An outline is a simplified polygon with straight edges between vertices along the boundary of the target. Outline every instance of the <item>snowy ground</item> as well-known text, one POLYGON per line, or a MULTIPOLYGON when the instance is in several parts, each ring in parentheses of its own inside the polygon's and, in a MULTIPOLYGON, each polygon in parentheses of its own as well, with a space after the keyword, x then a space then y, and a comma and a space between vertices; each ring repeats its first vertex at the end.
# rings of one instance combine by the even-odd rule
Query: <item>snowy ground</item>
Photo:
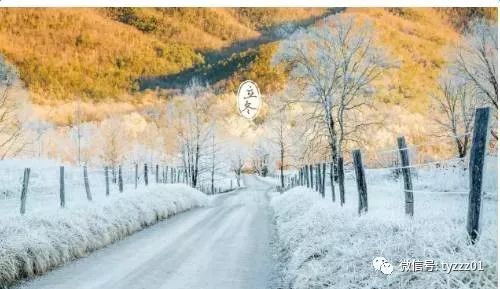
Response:
MULTIPOLYGON (((40 202, 23 216, 8 210, 0 222, 0 287, 7 285, 18 279, 43 273, 70 260, 84 256, 97 249, 101 248, 172 215, 207 204, 208 198, 198 191, 181 184, 163 185, 156 184, 134 190, 125 191, 121 194, 114 194, 108 197, 99 198, 91 202, 73 202, 71 206, 61 210, 55 206, 42 207, 51 199, 49 194, 42 194, 45 198, 34 199, 40 202)), ((0 202, 10 202, 4 200, 0 202)))
POLYGON ((253 289, 277 288, 272 246, 273 238, 272 213, 269 206, 268 192, 271 187, 253 177, 246 177, 245 182, 247 188, 211 197, 210 206, 192 210, 168 219, 94 253, 26 283, 20 284, 17 288, 55 289, 80 288, 104 288, 151 289, 164 288, 175 289, 212 288, 222 289, 226 288, 253 289))
POLYGON ((474 246, 468 245, 465 230, 465 220, 467 209, 466 179, 462 181, 456 170, 442 171, 438 169, 417 171, 416 187, 421 190, 415 193, 415 215, 412 221, 404 215, 404 200, 400 182, 396 183, 388 173, 375 170, 367 171, 369 213, 360 217, 357 212, 358 200, 353 176, 347 176, 346 203, 344 209, 339 206, 337 189, 337 203, 332 203, 330 194, 323 200, 315 191, 302 187, 297 187, 281 195, 275 193, 271 203, 275 212, 281 249, 284 253, 283 260, 285 266, 283 272, 284 288, 436 288, 497 288, 497 209, 496 164, 490 161, 488 169, 488 192, 483 205, 482 228, 480 241, 474 246), (485 271, 467 272, 401 272, 400 261, 405 260, 433 260, 440 265, 444 262, 462 262, 481 261, 485 271), (372 267, 372 260, 379 256, 385 257, 394 267, 394 273, 386 276, 372 267))

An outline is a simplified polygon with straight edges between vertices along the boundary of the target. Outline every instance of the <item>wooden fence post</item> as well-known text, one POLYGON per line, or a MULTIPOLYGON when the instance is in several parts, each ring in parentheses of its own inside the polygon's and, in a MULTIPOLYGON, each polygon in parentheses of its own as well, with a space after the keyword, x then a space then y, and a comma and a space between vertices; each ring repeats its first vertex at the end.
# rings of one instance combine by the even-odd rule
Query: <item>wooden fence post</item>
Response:
POLYGON ((361 155, 361 153, 359 149, 352 151, 354 168, 355 172, 358 191, 359 196, 358 201, 358 212, 360 215, 368 211, 367 188, 364 170, 361 155))
POLYGON ((317 163, 319 164, 316 164, 317 178, 317 189, 316 189, 321 195, 321 164, 317 163))
POLYGON ((119 189, 120 193, 123 193, 123 181, 122 170, 122 166, 120 165, 119 164, 118 180, 119 189))
POLYGON ((308 165, 305 165, 305 171, 306 185, 308 189, 310 187, 309 180, 309 174, 308 165))
POLYGON ((160 165, 156 164, 156 171, 155 173, 157 174, 155 176, 156 180, 157 185, 159 182, 159 166, 160 165))
POLYGON ((403 136, 397 138, 397 140, 401 163, 404 182, 405 204, 405 213, 410 216, 414 216, 414 204, 413 189, 411 175, 410 163, 408 150, 405 139, 403 136))
POLYGON ((28 189, 30 174, 30 168, 25 168, 23 178, 21 196, 21 204, 20 211, 21 215, 24 215, 26 211, 26 201, 28 189))
POLYGON ((148 168, 147 164, 144 164, 144 178, 145 184, 147 187, 148 183, 148 168))
POLYGON ((135 180, 134 185, 135 183, 135 189, 137 189, 138 183, 138 177, 139 179, 138 172, 138 163, 135 163, 135 180))
POLYGON ((316 164, 316 168, 317 182, 317 192, 321 194, 321 164, 317 163, 319 164, 316 164))
POLYGON ((490 108, 488 107, 477 108, 475 114, 474 125, 469 166, 469 200, 467 218, 467 231, 473 245, 479 236, 480 230, 479 226, 480 222, 480 216, 483 186, 483 173, 485 165, 485 156, 488 148, 488 144, 490 108))
POLYGON ((59 169, 60 176, 59 180, 60 190, 60 207, 63 208, 65 207, 65 179, 64 166, 60 166, 60 171, 59 169))
POLYGON ((317 164, 315 164, 314 167, 314 173, 313 171, 314 177, 314 190, 317 191, 318 189, 318 175, 317 164))
POLYGON ((109 196, 110 192, 109 179, 109 167, 107 166, 105 166, 105 182, 106 196, 109 196))
POLYGON ((332 202, 335 202, 335 194, 334 177, 334 166, 333 162, 334 161, 330 162, 330 182, 331 186, 332 202))
POLYGON ((321 185, 322 183, 321 193, 323 198, 325 198, 325 194, 326 186, 325 182, 326 180, 326 163, 323 163, 322 166, 322 178, 321 185))
POLYGON ((311 190, 314 186, 313 170, 313 165, 311 165, 313 164, 309 165, 310 185, 311 190))
POLYGON ((89 182, 88 177, 87 166, 84 166, 83 168, 84 180, 84 184, 86 192, 86 194, 88 201, 92 201, 92 198, 90 190, 89 182))
MULTIPOLYGON (((338 156, 337 159, 337 166, 334 166, 334 173, 336 167, 337 179, 344 179, 344 171, 343 156, 338 156)), ((340 202, 341 206, 343 206, 345 202, 345 191, 344 182, 338 182, 339 186, 339 190, 340 202)), ((335 179, 335 174, 334 177, 335 179)))
POLYGON ((116 173, 116 169, 114 165, 112 167, 112 181, 115 185, 117 182, 116 173))

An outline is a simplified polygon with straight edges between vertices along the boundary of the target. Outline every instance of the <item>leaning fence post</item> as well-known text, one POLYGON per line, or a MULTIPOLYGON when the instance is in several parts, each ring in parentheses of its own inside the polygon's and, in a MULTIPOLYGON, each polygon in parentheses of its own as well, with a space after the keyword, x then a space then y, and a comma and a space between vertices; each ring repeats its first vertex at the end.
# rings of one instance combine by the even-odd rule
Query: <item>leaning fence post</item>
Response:
POLYGON ((122 171, 122 167, 123 166, 119 165, 119 170, 118 180, 119 190, 121 194, 123 191, 123 180, 122 171))
POLYGON ((60 171, 59 169, 60 175, 59 181, 60 187, 60 207, 63 208, 65 207, 65 179, 64 166, 60 166, 60 171))
POLYGON ((24 173, 22 186, 21 197, 21 204, 20 211, 21 215, 24 215, 26 210, 26 202, 28 187, 30 175, 30 168, 25 168, 24 173))
POLYGON ((404 136, 402 136, 397 139, 398 147, 400 154, 401 163, 404 182, 405 204, 405 213, 408 215, 413 216, 414 212, 414 204, 413 189, 411 175, 409 155, 408 150, 404 136))
POLYGON ((92 201, 92 198, 90 190, 89 182, 88 177, 87 166, 84 166, 83 168, 84 180, 84 184, 86 192, 86 194, 88 201, 92 201))
POLYGON ((364 170, 361 155, 361 153, 359 149, 352 151, 353 161, 356 178, 357 185, 359 198, 358 199, 358 212, 360 215, 368 211, 367 188, 364 170))
POLYGON ((469 200, 467 218, 467 231, 473 245, 479 236, 480 228, 479 228, 483 186, 483 174, 485 163, 485 156, 487 151, 489 131, 488 133, 490 113, 490 107, 484 107, 476 109, 475 116, 471 149, 469 167, 469 200))
POLYGON ((108 166, 105 166, 105 182, 106 196, 109 196, 110 192, 109 181, 109 170, 108 166))
POLYGON ((144 164, 144 178, 145 184, 147 187, 148 183, 148 168, 147 164, 144 164))

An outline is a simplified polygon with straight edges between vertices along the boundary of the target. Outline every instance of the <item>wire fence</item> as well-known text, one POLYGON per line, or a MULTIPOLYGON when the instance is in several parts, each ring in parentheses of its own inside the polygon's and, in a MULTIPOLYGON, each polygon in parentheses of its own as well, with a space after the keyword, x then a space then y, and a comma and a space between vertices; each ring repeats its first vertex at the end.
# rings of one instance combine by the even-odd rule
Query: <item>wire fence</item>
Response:
POLYGON ((336 200, 333 186, 338 182, 340 202, 343 206, 345 199, 345 192, 344 183, 346 179, 355 181, 358 192, 358 211, 360 215, 368 211, 368 187, 375 183, 385 180, 398 183, 404 199, 405 213, 412 217, 414 213, 414 194, 449 194, 463 197, 468 196, 467 223, 467 230, 473 243, 478 236, 481 203, 484 198, 497 198, 497 167, 496 140, 488 141, 491 127, 489 124, 490 108, 479 108, 476 112, 473 132, 460 135, 450 136, 445 140, 434 141, 407 146, 404 137, 398 138, 396 148, 369 152, 363 156, 361 150, 354 150, 345 168, 343 157, 339 156, 336 162, 326 163, 307 164, 298 169, 297 173, 286 177, 284 190, 300 185, 304 185, 317 191, 324 199, 328 183, 332 189, 332 199, 336 200), (435 159, 427 154, 431 147, 447 145, 448 150, 459 138, 462 142, 465 136, 469 137, 470 146, 465 157, 450 157, 442 159, 435 159))
MULTIPOLYGON (((2 215, 32 213, 43 210, 51 210, 59 208, 73 208, 82 205, 90 205, 94 202, 102 202, 117 199, 121 194, 140 193, 161 184, 191 184, 183 167, 163 165, 141 164, 124 165, 96 168, 80 166, 34 165, 28 168, 19 166, 0 167, 0 211, 2 215)), ((231 177, 221 173, 216 173, 213 179, 200 175, 196 188, 207 194, 213 194, 225 192, 232 190, 236 184, 231 177)))

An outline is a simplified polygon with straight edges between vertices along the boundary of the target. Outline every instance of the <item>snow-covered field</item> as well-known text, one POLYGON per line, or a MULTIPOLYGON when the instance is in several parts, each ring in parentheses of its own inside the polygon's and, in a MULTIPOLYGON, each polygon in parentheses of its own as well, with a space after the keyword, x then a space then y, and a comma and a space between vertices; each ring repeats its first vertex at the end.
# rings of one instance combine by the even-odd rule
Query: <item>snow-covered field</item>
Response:
POLYGON ((357 189, 352 175, 347 174, 346 203, 344 207, 340 207, 337 188, 337 202, 332 204, 330 194, 324 200, 315 191, 302 187, 296 187, 281 195, 274 193, 271 204, 274 210, 284 265, 283 274, 284 288, 419 288, 497 288, 497 172, 496 159, 488 161, 480 239, 475 245, 469 245, 465 229, 468 197, 466 193, 468 178, 463 169, 445 168, 429 168, 417 170, 415 201, 415 214, 412 220, 404 215, 404 198, 401 181, 395 182, 387 171, 367 170, 368 200, 368 213, 358 217, 357 189), (403 272, 399 262, 405 260, 432 260, 438 265, 433 272, 403 272), (481 262, 484 271, 453 272, 449 274, 441 270, 442 262, 474 262, 481 262), (394 267, 394 272, 388 276, 372 268, 372 259, 380 256, 385 257, 394 267))
POLYGON ((83 189, 79 186, 69 187, 67 205, 65 209, 58 209, 58 196, 54 191, 59 187, 50 183, 51 177, 45 185, 42 178, 38 186, 34 182, 33 189, 46 185, 50 190, 46 192, 33 190, 28 196, 28 207, 26 215, 22 216, 18 212, 19 201, 16 192, 0 201, 0 211, 2 215, 0 222, 0 288, 20 279, 43 273, 70 260, 84 256, 91 252, 177 213, 208 204, 208 199, 204 194, 185 185, 179 184, 141 186, 136 190, 131 186, 126 186, 123 193, 117 193, 115 188, 109 197, 104 196, 104 188, 93 187, 95 194, 92 202, 86 201, 83 189))

